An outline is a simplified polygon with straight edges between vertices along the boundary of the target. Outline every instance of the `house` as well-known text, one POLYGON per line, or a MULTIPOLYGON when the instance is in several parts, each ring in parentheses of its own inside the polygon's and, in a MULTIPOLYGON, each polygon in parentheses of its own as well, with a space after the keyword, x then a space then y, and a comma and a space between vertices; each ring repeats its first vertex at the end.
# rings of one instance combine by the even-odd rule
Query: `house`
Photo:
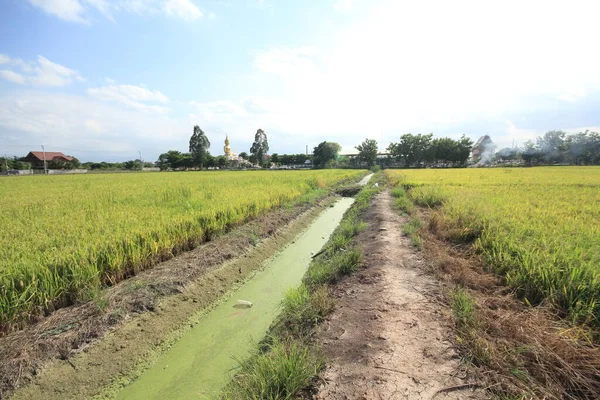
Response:
POLYGON ((28 153, 26 157, 24 157, 23 161, 29 162, 33 169, 44 169, 44 159, 47 164, 52 161, 57 161, 68 162, 73 161, 74 158, 71 156, 65 155, 61 152, 51 152, 33 151, 28 153))
POLYGON ((484 159, 485 162, 491 161, 496 146, 488 135, 483 135, 485 136, 480 137, 473 147, 471 151, 472 159, 474 161, 478 161, 484 159))

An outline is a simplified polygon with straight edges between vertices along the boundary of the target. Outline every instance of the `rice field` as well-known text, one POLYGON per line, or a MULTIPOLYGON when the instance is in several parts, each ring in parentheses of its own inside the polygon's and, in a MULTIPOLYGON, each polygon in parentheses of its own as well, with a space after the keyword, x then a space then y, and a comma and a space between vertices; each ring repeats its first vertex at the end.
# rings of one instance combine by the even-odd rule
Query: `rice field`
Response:
POLYGON ((15 177, 0 179, 0 327, 89 298, 103 286, 113 284, 179 252, 193 247, 210 237, 265 211, 310 197, 337 183, 347 180, 357 181, 367 171, 339 170, 314 171, 269 171, 164 173, 15 177))
POLYGON ((515 288, 518 295, 528 303, 537 304, 547 300, 557 306, 561 314, 575 322, 600 327, 600 167, 545 167, 543 168, 493 169, 405 170, 385 171, 393 184, 406 188, 414 204, 436 208, 429 218, 429 227, 453 242, 472 243, 490 268, 506 278, 507 284, 515 288))

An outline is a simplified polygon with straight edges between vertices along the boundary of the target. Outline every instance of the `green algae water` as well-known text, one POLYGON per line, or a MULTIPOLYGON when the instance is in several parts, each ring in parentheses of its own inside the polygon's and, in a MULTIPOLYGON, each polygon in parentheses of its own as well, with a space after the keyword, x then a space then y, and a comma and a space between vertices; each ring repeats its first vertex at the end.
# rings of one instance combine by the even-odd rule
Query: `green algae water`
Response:
POLYGON ((232 294, 231 298, 218 306, 201 319, 197 325, 188 332, 158 359, 154 366, 143 373, 140 378, 119 392, 117 399, 216 399, 223 388, 231 379, 237 364, 236 359, 243 359, 249 355, 249 351, 255 348, 255 343, 262 339, 279 311, 279 305, 287 289, 299 286, 311 260, 311 254, 319 251, 329 238, 354 200, 350 198, 343 198, 326 210, 288 246, 277 255, 256 275, 232 294), (250 308, 243 308, 237 304, 238 300, 250 301, 254 305, 250 308))

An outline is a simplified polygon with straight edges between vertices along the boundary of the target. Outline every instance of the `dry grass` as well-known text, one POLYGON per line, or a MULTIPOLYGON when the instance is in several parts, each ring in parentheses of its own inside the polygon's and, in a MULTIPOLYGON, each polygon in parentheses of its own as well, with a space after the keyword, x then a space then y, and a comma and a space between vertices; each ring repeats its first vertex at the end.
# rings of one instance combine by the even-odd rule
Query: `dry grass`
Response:
MULTIPOLYGON (((499 398, 524 399, 597 399, 600 392, 600 349, 593 344, 593 330, 584 326, 569 326, 565 321, 558 318, 556 311, 547 303, 534 307, 527 306, 518 300, 510 289, 505 286, 502 278, 485 270, 482 260, 466 245, 454 245, 443 238, 448 235, 434 222, 432 231, 430 224, 422 229, 420 233, 424 240, 424 253, 434 274, 455 287, 462 287, 463 295, 472 301, 474 305, 470 318, 474 323, 462 323, 460 318, 456 319, 457 344, 463 356, 475 365, 479 374, 488 382, 491 391, 499 398)), ((428 219, 428 214, 422 214, 422 218, 428 219)))

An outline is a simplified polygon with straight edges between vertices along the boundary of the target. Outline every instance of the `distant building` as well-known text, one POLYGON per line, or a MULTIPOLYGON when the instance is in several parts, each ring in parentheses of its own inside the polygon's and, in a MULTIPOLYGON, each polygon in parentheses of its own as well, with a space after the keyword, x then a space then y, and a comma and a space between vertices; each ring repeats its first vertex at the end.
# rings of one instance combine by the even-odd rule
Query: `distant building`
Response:
POLYGON ((52 161, 57 161, 68 162, 73 161, 74 157, 66 155, 61 152, 51 152, 33 151, 28 153, 26 157, 23 160, 30 163, 33 169, 44 169, 44 159, 48 163, 52 161))
POLYGON ((496 146, 488 135, 481 136, 472 148, 471 152, 471 156, 473 161, 478 161, 483 159, 484 157, 486 162, 491 161, 496 146))

